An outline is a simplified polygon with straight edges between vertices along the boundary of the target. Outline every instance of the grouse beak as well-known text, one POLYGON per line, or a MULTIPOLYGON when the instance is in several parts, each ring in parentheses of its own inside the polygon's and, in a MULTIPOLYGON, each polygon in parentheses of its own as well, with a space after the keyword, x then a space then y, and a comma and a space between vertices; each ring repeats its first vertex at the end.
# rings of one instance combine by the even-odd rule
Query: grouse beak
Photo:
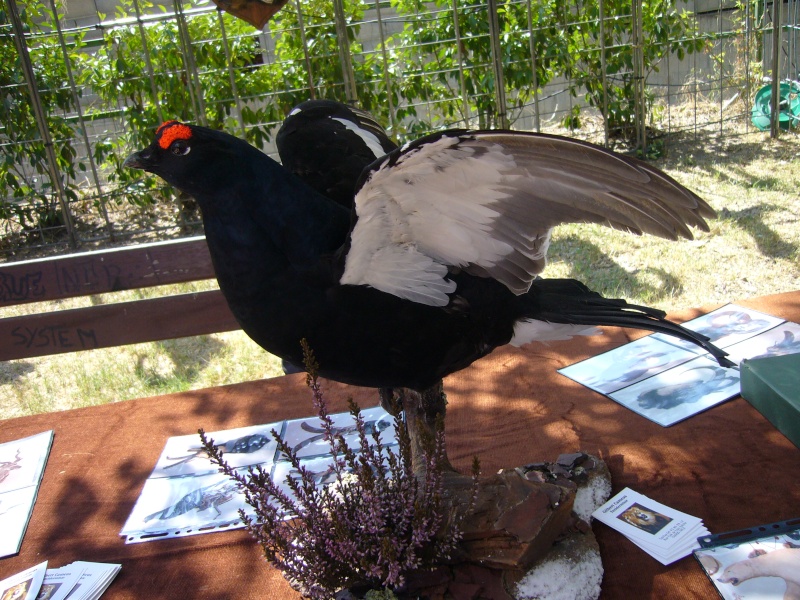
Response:
POLYGON ((148 148, 139 152, 135 152, 125 159, 122 166, 126 168, 148 170, 150 155, 148 148))

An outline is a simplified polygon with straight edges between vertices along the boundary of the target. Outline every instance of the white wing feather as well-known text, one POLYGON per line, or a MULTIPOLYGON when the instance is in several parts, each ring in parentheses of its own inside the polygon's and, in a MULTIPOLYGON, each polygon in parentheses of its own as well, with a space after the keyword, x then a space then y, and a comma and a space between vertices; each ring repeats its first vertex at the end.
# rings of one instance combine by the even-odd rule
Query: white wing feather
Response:
POLYGON ((354 229, 341 283, 368 285, 403 298, 435 306, 445 306, 449 301, 448 294, 455 290, 455 284, 446 278, 449 267, 478 267, 488 270, 527 246, 528 260, 543 261, 549 235, 548 230, 537 232, 517 231, 507 240, 492 236, 492 227, 502 216, 498 204, 512 195, 501 187, 508 185, 508 172, 515 167, 514 159, 497 145, 477 156, 476 148, 459 144, 459 138, 444 137, 404 156, 391 169, 383 165, 365 184, 356 196, 357 223, 354 229))
POLYGON ((341 284, 368 285, 399 297, 434 306, 446 306, 456 285, 446 277, 450 268, 496 279, 518 295, 526 292, 535 276, 543 270, 552 227, 565 222, 595 222, 639 234, 645 232, 668 238, 692 237, 688 224, 708 229, 703 217, 714 216, 713 210, 701 199, 646 163, 579 141, 557 136, 502 132, 479 132, 471 134, 446 134, 404 147, 398 156, 390 155, 372 172, 355 197, 356 220, 341 284))

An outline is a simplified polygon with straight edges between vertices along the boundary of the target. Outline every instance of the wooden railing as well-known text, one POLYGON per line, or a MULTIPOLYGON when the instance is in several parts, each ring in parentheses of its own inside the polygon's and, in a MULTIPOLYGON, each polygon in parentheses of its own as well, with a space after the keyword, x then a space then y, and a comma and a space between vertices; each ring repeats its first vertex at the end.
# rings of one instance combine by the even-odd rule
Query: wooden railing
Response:
MULTIPOLYGON (((9 360, 235 330, 239 328, 219 290, 115 303, 103 303, 88 307, 11 317, 0 319, 0 361, 9 360)), ((61 299, 209 279, 215 277, 204 236, 180 240, 139 245, 126 248, 87 252, 58 257, 0 264, 0 307, 61 299)))

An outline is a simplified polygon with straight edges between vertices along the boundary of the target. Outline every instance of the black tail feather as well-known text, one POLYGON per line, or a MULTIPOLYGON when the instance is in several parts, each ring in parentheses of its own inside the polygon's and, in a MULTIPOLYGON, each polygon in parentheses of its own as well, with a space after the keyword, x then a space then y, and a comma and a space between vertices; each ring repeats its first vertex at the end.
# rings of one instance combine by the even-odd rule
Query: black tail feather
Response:
POLYGON ((715 358, 722 367, 736 367, 735 363, 726 358, 728 353, 712 344, 708 337, 690 330, 666 319, 663 311, 649 307, 630 304, 623 299, 607 299, 575 280, 558 280, 536 279, 532 286, 536 291, 535 298, 538 303, 537 319, 557 323, 582 325, 607 326, 641 329, 667 334, 700 346, 715 358))

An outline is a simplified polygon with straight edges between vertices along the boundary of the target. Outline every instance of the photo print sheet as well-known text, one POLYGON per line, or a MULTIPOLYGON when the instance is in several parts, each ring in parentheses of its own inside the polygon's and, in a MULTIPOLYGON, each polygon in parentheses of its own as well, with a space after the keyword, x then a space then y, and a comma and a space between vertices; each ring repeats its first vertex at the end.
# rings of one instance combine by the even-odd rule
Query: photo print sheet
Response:
MULTIPOLYGON (((237 485, 226 476, 221 474, 203 450, 198 433, 169 438, 129 517, 120 533, 128 543, 133 543, 243 528, 239 512, 252 513, 237 485)), ((303 466, 313 474, 318 484, 327 485, 334 481, 333 460, 330 445, 325 439, 319 418, 315 416, 269 424, 205 433, 223 452, 223 456, 232 467, 243 473, 249 468, 257 466, 269 473, 282 489, 291 496, 290 488, 285 483, 287 477, 297 477, 286 457, 280 452, 272 431, 277 432, 297 454, 303 466)), ((379 432, 382 444, 388 449, 396 447, 396 435, 392 416, 379 407, 362 410, 366 433, 379 432)), ((335 434, 342 435, 350 448, 358 449, 358 436, 354 419, 349 412, 331 414, 335 434)))
MULTIPOLYGON (((738 395, 740 391, 739 372, 736 368, 725 369, 698 346, 658 332, 610 351, 558 370, 561 374, 612 399, 648 419, 663 426, 669 426, 708 409, 738 395)), ((765 356, 774 356, 800 352, 800 325, 750 309, 731 304, 685 323, 684 327, 707 336, 715 345, 729 352, 729 358, 738 365, 742 360, 765 356)))
POLYGON ((694 555, 722 598, 726 600, 784 600, 800 597, 800 518, 790 522, 756 527, 750 530, 754 535, 741 536, 741 532, 718 535, 700 539, 702 548, 694 551, 694 555))
POLYGON ((20 439, 0 444, 0 533, 0 558, 15 554, 19 551, 33 508, 53 440, 53 430, 20 439))

